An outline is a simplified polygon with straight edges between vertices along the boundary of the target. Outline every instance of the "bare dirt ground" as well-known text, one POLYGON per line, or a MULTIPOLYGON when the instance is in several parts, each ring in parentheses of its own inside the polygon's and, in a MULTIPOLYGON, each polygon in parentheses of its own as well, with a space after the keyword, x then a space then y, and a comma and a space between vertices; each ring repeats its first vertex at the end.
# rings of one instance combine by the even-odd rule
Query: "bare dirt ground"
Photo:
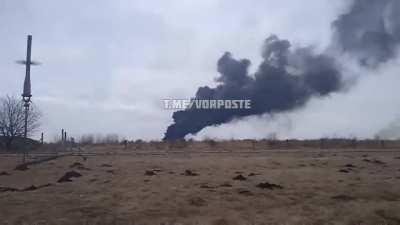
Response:
MULTIPOLYGON (((392 150, 388 151, 368 149, 368 152, 335 149, 323 150, 270 150, 253 153, 162 153, 153 153, 133 154, 122 149, 102 148, 99 155, 69 156, 31 166, 25 171, 13 170, 21 158, 16 156, 0 156, 0 224, 22 224, 26 225, 63 224, 85 225, 98 224, 155 224, 160 225, 191 224, 195 225, 262 224, 303 225, 320 224, 373 225, 400 224, 400 151, 392 150), (65 173, 72 171, 79 173, 83 176, 71 178, 71 182, 57 182, 65 173)), ((94 152, 90 149, 85 152, 94 152)))

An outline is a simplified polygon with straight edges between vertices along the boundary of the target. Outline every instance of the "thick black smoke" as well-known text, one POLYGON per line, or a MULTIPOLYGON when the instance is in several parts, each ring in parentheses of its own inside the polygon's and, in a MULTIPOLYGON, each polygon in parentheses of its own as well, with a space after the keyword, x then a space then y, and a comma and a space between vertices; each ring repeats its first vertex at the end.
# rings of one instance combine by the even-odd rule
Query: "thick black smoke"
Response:
POLYGON ((355 0, 348 13, 341 15, 333 24, 335 31, 337 45, 341 48, 342 51, 349 52, 358 58, 361 64, 365 66, 375 66, 392 58, 395 56, 397 47, 400 42, 400 0, 355 0))
POLYGON ((164 139, 178 139, 183 138, 188 134, 195 134, 207 126, 216 125, 228 122, 238 117, 290 110, 303 105, 313 96, 324 96, 334 91, 338 91, 341 86, 341 75, 333 59, 325 55, 316 55, 312 53, 311 49, 305 48, 291 50, 289 41, 285 40, 281 40, 276 36, 270 36, 265 42, 262 57, 264 59, 254 76, 249 76, 248 71, 250 61, 246 59, 238 60, 234 59, 230 53, 226 53, 218 60, 218 71, 220 75, 216 80, 220 83, 216 88, 204 87, 200 87, 197 92, 195 99, 209 99, 213 100, 224 99, 251 99, 251 109, 202 109, 192 108, 182 111, 178 111, 173 114, 174 124, 168 127, 164 139))
MULTIPOLYGON (((168 127, 163 139, 178 139, 183 138, 188 134, 195 134, 208 126, 218 125, 245 116, 292 110, 302 106, 313 96, 325 96, 342 88, 340 69, 336 64, 334 59, 324 54, 314 54, 310 48, 291 49, 289 41, 280 39, 274 35, 266 39, 263 51, 263 61, 254 76, 248 75, 249 59, 235 60, 230 53, 225 53, 218 62, 218 71, 220 75, 216 80, 220 83, 216 88, 200 87, 196 94, 195 99, 250 99, 252 103, 252 109, 231 110, 212 109, 208 110, 193 108, 173 113, 174 123, 168 127)), ((400 0, 355 0, 347 13, 340 16, 333 24, 335 36, 332 45, 354 57, 364 66, 373 67, 394 57, 400 40, 400 0)))

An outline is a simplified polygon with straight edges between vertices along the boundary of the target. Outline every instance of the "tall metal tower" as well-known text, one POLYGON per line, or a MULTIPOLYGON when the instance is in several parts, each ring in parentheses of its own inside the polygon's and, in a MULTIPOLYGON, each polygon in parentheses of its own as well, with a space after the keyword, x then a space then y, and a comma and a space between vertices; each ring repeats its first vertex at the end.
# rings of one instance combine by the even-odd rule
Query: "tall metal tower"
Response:
POLYGON ((27 43, 27 52, 25 65, 26 67, 26 73, 24 83, 22 96, 23 98, 25 110, 25 117, 24 136, 25 140, 27 137, 27 130, 28 122, 27 124, 28 118, 29 108, 31 100, 32 95, 31 92, 30 70, 31 64, 31 52, 32 40, 32 36, 28 34, 27 43))
MULTIPOLYGON (((23 88, 22 99, 24 103, 25 112, 24 131, 24 135, 25 141, 27 141, 28 123, 29 109, 31 101, 32 94, 31 91, 31 86, 30 71, 31 65, 39 65, 39 63, 32 61, 31 60, 32 39, 32 35, 28 35, 27 38, 27 49, 26 60, 17 61, 17 63, 25 65, 26 69, 24 84, 23 88)), ((25 151, 24 153, 24 162, 25 160, 25 151)))

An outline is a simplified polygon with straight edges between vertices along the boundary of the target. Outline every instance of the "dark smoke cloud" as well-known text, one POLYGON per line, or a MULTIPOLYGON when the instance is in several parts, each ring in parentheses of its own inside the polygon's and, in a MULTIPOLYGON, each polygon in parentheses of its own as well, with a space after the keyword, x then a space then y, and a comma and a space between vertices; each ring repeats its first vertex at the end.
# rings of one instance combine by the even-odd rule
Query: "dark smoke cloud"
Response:
POLYGON ((227 52, 220 58, 217 65, 220 75, 216 80, 220 84, 215 88, 211 88, 207 86, 199 88, 194 99, 210 99, 214 100, 223 99, 251 99, 251 109, 208 109, 210 110, 192 108, 182 111, 178 111, 173 114, 174 124, 168 127, 164 139, 178 139, 183 138, 188 134, 195 134, 207 126, 217 125, 228 122, 235 118, 252 115, 260 115, 265 113, 278 112, 289 110, 302 106, 313 96, 324 96, 341 88, 341 76, 339 70, 335 64, 334 60, 326 55, 319 54, 313 54, 312 49, 308 48, 301 48, 292 50, 289 41, 280 39, 273 35, 266 39, 262 54, 263 60, 254 76, 248 75, 248 68, 251 62, 246 59, 238 60, 232 57, 231 53, 227 52))
MULTIPOLYGON (((195 134, 208 126, 218 125, 240 117, 292 110, 302 106, 313 96, 326 96, 341 89, 342 83, 340 69, 336 64, 334 59, 327 55, 321 54, 314 54, 311 48, 302 48, 292 49, 289 41, 280 39, 274 35, 266 39, 262 54, 263 60, 254 76, 248 75, 249 59, 237 60, 230 53, 226 53, 218 60, 218 71, 221 75, 215 80, 220 83, 216 88, 200 87, 196 94, 195 99, 250 99, 253 107, 249 110, 205 110, 193 108, 173 113, 174 123, 168 127, 163 139, 178 139, 183 138, 188 134, 195 134)), ((362 66, 373 67, 387 61, 395 56, 397 47, 400 41, 400 0, 355 0, 349 10, 332 23, 335 36, 332 45, 356 58, 362 66)))
POLYGON ((341 15, 333 24, 335 31, 336 39, 337 44, 342 51, 349 52, 356 56, 361 64, 365 66, 375 66, 394 57, 396 53, 396 49, 400 41, 400 0, 355 0, 348 13, 341 15))

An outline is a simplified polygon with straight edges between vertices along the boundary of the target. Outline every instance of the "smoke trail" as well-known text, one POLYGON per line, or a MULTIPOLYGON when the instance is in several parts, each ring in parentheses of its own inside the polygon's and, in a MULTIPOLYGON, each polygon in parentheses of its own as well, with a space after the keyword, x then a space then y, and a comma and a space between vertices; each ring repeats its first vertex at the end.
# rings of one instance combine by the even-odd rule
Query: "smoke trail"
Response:
POLYGON ((339 46, 342 51, 351 53, 358 59, 361 65, 366 66, 373 67, 394 57, 396 53, 396 49, 400 41, 400 1, 396 0, 355 0, 348 13, 341 15, 333 24, 335 31, 336 44, 339 46))
POLYGON ((211 88, 207 86, 198 88, 195 99, 250 99, 252 103, 251 109, 210 109, 206 110, 193 108, 182 111, 174 112, 173 117, 175 123, 168 127, 164 139, 176 139, 183 138, 188 134, 195 134, 207 126, 216 125, 228 122, 235 118, 251 115, 260 115, 266 113, 277 112, 289 110, 302 106, 313 96, 324 96, 341 88, 341 76, 339 70, 335 64, 334 60, 326 55, 315 55, 310 48, 302 48, 291 50, 289 41, 280 39, 273 35, 266 39, 262 54, 263 60, 254 76, 249 76, 248 71, 250 61, 246 59, 238 60, 234 59, 230 53, 226 53, 218 60, 218 71, 220 75, 216 80, 220 84, 215 88, 211 88))
MULTIPOLYGON (((250 99, 253 107, 249 110, 242 109, 236 110, 208 110, 192 108, 182 111, 174 112, 173 117, 174 123, 168 127, 163 139, 178 139, 183 138, 188 134, 195 134, 208 126, 217 125, 228 122, 235 118, 240 118, 245 116, 293 110, 304 105, 312 96, 326 96, 333 92, 340 90, 342 86, 341 71, 333 58, 323 54, 314 54, 311 48, 304 48, 292 49, 289 41, 280 39, 273 35, 266 39, 262 53, 263 60, 254 76, 247 74, 250 61, 246 59, 238 60, 232 57, 231 53, 226 53, 218 60, 218 71, 221 75, 215 80, 220 83, 216 88, 200 87, 196 94, 195 99, 250 99)), ((356 58, 362 66, 374 67, 394 57, 396 53, 396 49, 400 40, 400 13, 400 0, 355 0, 348 12, 340 16, 332 25, 335 34, 332 46, 338 47, 342 51, 356 58)))

